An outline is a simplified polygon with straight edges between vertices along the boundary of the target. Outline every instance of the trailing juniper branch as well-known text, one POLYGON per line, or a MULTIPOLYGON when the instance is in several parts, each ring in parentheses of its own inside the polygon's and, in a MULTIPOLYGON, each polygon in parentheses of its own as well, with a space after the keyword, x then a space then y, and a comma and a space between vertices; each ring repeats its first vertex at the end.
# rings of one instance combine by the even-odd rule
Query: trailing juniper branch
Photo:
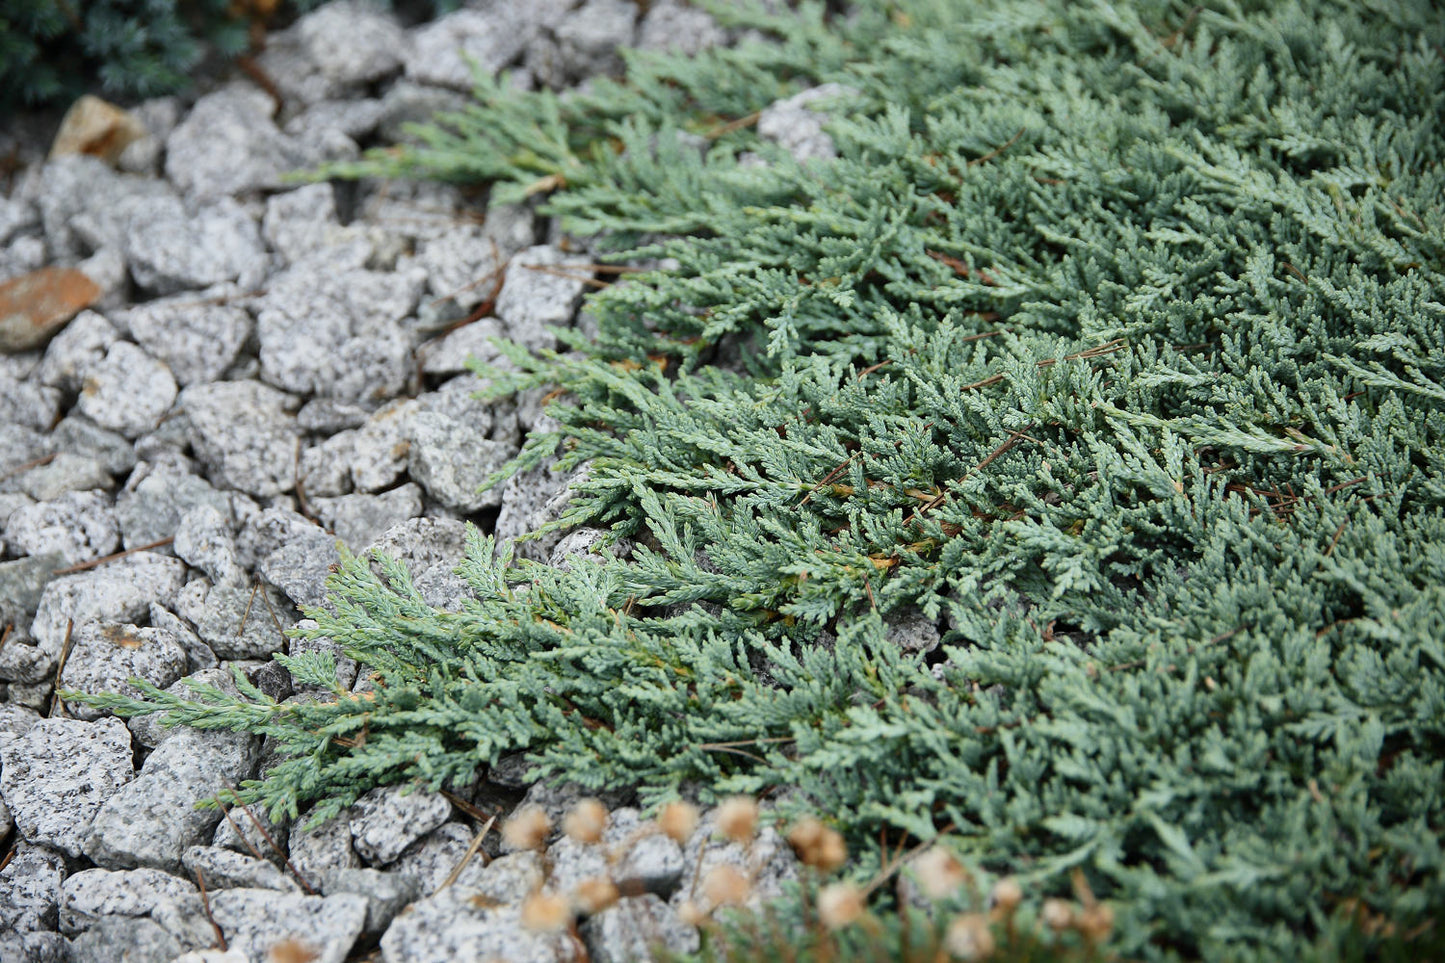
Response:
MULTIPOLYGON (((292 757, 244 792, 276 810, 329 815, 375 784, 418 779, 435 787, 522 749, 545 771, 592 785, 640 785, 644 799, 795 787, 787 805, 825 813, 860 844, 882 823, 926 839, 948 826, 961 853, 1060 891, 1076 866, 1118 907, 1118 949, 1127 956, 1292 957, 1358 923, 1416 933, 1445 900, 1445 390, 1443 25, 1428 3, 1272 3, 877 2, 833 20, 815 6, 790 19, 727 4, 718 11, 774 38, 692 57, 633 55, 628 79, 565 98, 482 85, 477 106, 347 172, 489 179, 502 197, 550 192, 546 208, 629 257, 672 257, 671 267, 618 282, 590 300, 599 337, 488 374, 498 395, 541 384, 558 389, 554 433, 534 436, 510 472, 553 458, 592 465, 563 523, 600 525, 635 548, 563 571, 512 561, 478 536, 463 570, 478 596, 458 614, 428 609, 399 566, 347 561, 314 628, 380 674, 373 694, 276 707, 257 694, 91 700, 124 713, 166 710, 171 721, 269 732, 292 757), (822 81, 853 90, 830 105, 837 159, 800 165, 744 122, 768 102, 822 81), (943 625, 942 645, 926 657, 901 645, 917 618, 943 625)), ((319 681, 330 667, 299 655, 292 671, 319 681)))

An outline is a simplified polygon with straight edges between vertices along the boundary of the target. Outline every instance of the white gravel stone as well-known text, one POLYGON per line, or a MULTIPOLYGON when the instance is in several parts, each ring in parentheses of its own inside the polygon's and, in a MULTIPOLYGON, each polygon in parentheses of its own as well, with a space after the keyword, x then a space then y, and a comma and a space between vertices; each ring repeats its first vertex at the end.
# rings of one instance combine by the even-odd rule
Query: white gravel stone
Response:
POLYGON ((40 600, 31 630, 39 647, 53 658, 59 658, 69 620, 79 625, 90 620, 129 623, 145 621, 152 603, 170 605, 182 585, 185 566, 180 560, 152 552, 138 552, 92 570, 58 577, 48 583, 40 600))
POLYGON ((0 374, 0 422, 21 426, 39 431, 48 431, 59 415, 60 393, 55 389, 43 386, 32 381, 23 381, 0 374))
POLYGON ((52 501, 38 503, 18 509, 9 518, 5 527, 6 538, 24 554, 36 555, 59 553, 67 566, 92 560, 114 552, 119 546, 119 528, 108 497, 101 491, 70 492, 52 501))
POLYGON ((187 293, 148 302, 120 313, 120 317, 135 339, 153 356, 166 364, 179 384, 185 386, 217 380, 234 364, 252 329, 251 317, 235 302, 242 292, 233 285, 221 285, 202 292, 187 293))
POLYGON ((354 893, 366 899, 367 911, 363 931, 367 935, 380 936, 394 917, 408 905, 422 895, 421 886, 414 877, 368 869, 344 869, 330 872, 321 881, 321 891, 326 897, 342 893, 354 893))
POLYGON ((423 507, 420 486, 409 483, 379 494, 358 493, 332 498, 313 499, 313 507, 322 523, 354 553, 359 552, 397 524, 422 515, 423 507))
MULTIPOLYGON (((408 847, 387 869, 390 874, 412 878, 417 881, 424 896, 434 894, 462 862, 471 845, 476 831, 458 822, 448 822, 437 828, 408 847)), ((465 863, 453 883, 457 887, 470 888, 477 886, 489 861, 500 855, 498 847, 498 834, 495 828, 489 831, 477 853, 465 863)))
POLYGON ((256 381, 229 381, 190 386, 180 395, 180 403, 186 410, 195 429, 194 445, 200 458, 210 465, 212 474, 228 486, 261 497, 277 495, 294 487, 296 439, 293 409, 297 406, 294 397, 256 381))
POLYGON ((264 578, 280 589, 298 606, 318 606, 326 599, 325 583, 330 573, 330 568, 341 561, 336 536, 314 526, 289 540, 262 560, 259 571, 264 578))
POLYGON ((108 348, 120 338, 119 331, 102 315, 92 310, 83 310, 52 338, 46 349, 40 372, 40 383, 69 392, 79 392, 87 371, 105 357, 108 348))
POLYGON ((81 456, 97 460, 108 474, 115 476, 123 476, 135 466, 136 460, 132 444, 120 434, 100 427, 78 413, 73 412, 61 421, 52 433, 52 440, 61 451, 75 453, 81 456))
POLYGON ((327 4, 303 17, 296 25, 296 31, 304 49, 323 75, 340 85, 353 86, 372 82, 400 69, 407 38, 397 22, 374 5, 350 0, 340 0, 327 4))
POLYGON ((347 460, 354 451, 356 435, 355 430, 343 430, 322 440, 319 444, 312 445, 304 449, 301 455, 298 468, 300 488, 315 509, 322 499, 348 494, 351 489, 351 477, 347 460))
POLYGON ((479 490, 483 482, 498 471, 517 451, 509 445, 489 439, 466 423, 434 412, 419 412, 410 419, 408 465, 411 476, 424 487, 429 495, 444 505, 467 514, 502 504, 502 489, 498 485, 484 492, 479 490))
POLYGON ((72 154, 48 161, 40 171, 36 201, 44 225, 47 246, 52 260, 77 261, 102 248, 123 248, 126 221, 134 205, 165 204, 174 199, 176 191, 168 184, 157 179, 120 175, 94 156, 72 154))
POLYGON ((393 485, 406 469, 410 443, 408 439, 410 418, 421 408, 413 399, 402 399, 391 403, 378 410, 358 431, 354 441, 354 449, 349 459, 349 466, 354 487, 358 492, 375 492, 393 485))
POLYGON ((451 804, 443 795, 422 790, 406 791, 408 787, 387 787, 370 790, 352 806, 350 821, 354 849, 372 865, 383 866, 393 861, 413 842, 444 823, 451 814, 451 804))
POLYGON ((637 48, 645 50, 662 50, 688 54, 695 54, 709 47, 720 45, 727 41, 727 34, 707 12, 696 7, 684 6, 676 0, 653 0, 638 27, 637 48))
MULTIPOLYGON (((40 935, 40 931, 53 930, 56 922, 61 883, 65 873, 64 860, 59 854, 40 847, 26 845, 17 847, 14 855, 0 872, 0 936, 11 934, 40 935)), ((58 955, 38 958, 60 962, 58 955)), ((29 946, 44 946, 42 941, 29 946)), ((27 953, 22 960, 34 958, 27 953)))
POLYGON ((635 961, 652 959, 659 945, 675 955, 693 954, 699 949, 700 939, 697 929, 683 922, 675 909, 654 894, 648 893, 640 896, 625 898, 584 922, 580 929, 591 963, 631 963, 635 961))
POLYGON ((828 160, 836 157, 836 148, 831 137, 822 130, 830 116, 808 106, 816 101, 857 96, 857 90, 835 83, 829 83, 805 90, 793 96, 775 103, 762 111, 757 122, 757 131, 760 138, 779 144, 801 163, 808 160, 828 160))
POLYGON ((349 822, 350 812, 344 812, 313 827, 305 817, 291 831, 289 854, 291 867, 315 889, 325 875, 335 870, 360 868, 361 862, 352 845, 352 835, 349 822))
POLYGON ((228 946, 250 960, 275 960, 281 958, 275 947, 285 944, 306 951, 309 963, 343 963, 364 926, 368 902, 360 895, 345 893, 326 897, 302 896, 265 889, 231 889, 215 893, 210 899, 212 915, 224 933, 228 946))
POLYGON ((202 504, 188 511, 179 522, 172 547, 176 554, 190 565, 203 571, 215 582, 243 579, 246 574, 239 561, 231 526, 225 516, 212 505, 202 504))
POLYGON ((225 282, 237 281, 244 290, 256 285, 264 275, 268 263, 255 220, 235 201, 225 197, 192 213, 176 198, 132 203, 124 246, 132 276, 139 287, 160 294, 205 288, 225 282))
POLYGON ((78 402, 79 411, 99 425, 132 439, 154 429, 177 397, 177 385, 169 369, 138 346, 128 341, 116 341, 107 350, 105 358, 87 368, 78 402))
POLYGON ((519 58, 538 31, 540 18, 553 19, 568 6, 566 0, 545 0, 528 4, 495 0, 480 8, 455 11, 412 31, 412 46, 406 57, 406 77, 419 83, 470 91, 474 82, 469 60, 475 61, 484 74, 493 75, 519 58))
POLYGON ((533 350, 556 347, 556 338, 550 327, 570 327, 590 275, 586 256, 566 254, 554 247, 544 245, 530 248, 517 254, 510 262, 494 313, 503 323, 509 339, 533 350))
POLYGON ((627 0, 589 0, 574 10, 554 28, 538 36, 528 47, 525 63, 528 69, 538 81, 556 89, 599 74, 620 75, 624 67, 618 50, 633 45, 638 7, 627 0))
MULTIPOLYGON (((199 98, 185 119, 167 136, 165 170, 170 181, 195 199, 213 199, 277 185, 281 175, 311 161, 299 144, 282 134, 272 120, 273 100, 264 92, 248 85, 236 84, 199 98)), ((261 63, 279 84, 282 74, 261 63)), ((281 50, 274 40, 267 48, 281 50)))
POLYGON ((295 894, 301 893, 301 887, 270 862, 240 853, 227 848, 212 846, 192 846, 182 854, 182 863, 189 877, 194 878, 199 874, 205 881, 208 890, 243 888, 263 889, 295 894))
POLYGON ((462 326, 427 343, 418 350, 423 360, 423 371, 428 374, 445 375, 454 374, 468 370, 468 362, 474 358, 484 363, 495 363, 502 357, 494 342, 499 339, 505 340, 505 332, 500 321, 494 318, 483 318, 462 326))
POLYGON ((23 734, 0 745, 0 790, 23 837, 30 843, 46 846, 77 857, 94 818, 106 800, 134 778, 131 735, 122 722, 112 718, 92 722, 59 718, 37 721, 23 734))
POLYGON ((87 931, 108 917, 147 917, 164 907, 201 909, 199 893, 195 885, 187 880, 152 868, 116 871, 94 868, 76 873, 64 879, 59 907, 59 925, 61 932, 71 935, 87 931))
POLYGON ((182 517, 192 509, 204 505, 214 508, 224 516, 232 516, 232 496, 214 488, 202 478, 169 464, 142 463, 137 465, 116 501, 116 513, 121 525, 124 547, 130 549, 176 535, 182 517))
MULTIPOLYGON (((88 622, 77 626, 72 635, 72 648, 61 674, 59 688, 90 694, 114 693, 139 698, 142 692, 129 681, 135 677, 163 688, 180 679, 187 669, 187 652, 170 634, 154 627, 140 627, 130 624, 88 622)), ((107 713, 76 701, 66 700, 65 705, 70 714, 79 719, 97 719, 107 713)))
POLYGON ((316 183, 291 191, 268 197, 262 225, 264 236, 272 248, 290 263, 295 263, 320 248, 326 246, 328 235, 341 227, 337 217, 334 188, 328 183, 316 183))
POLYGON ((202 612, 195 631, 220 659, 264 659, 286 647, 282 628, 293 623, 297 614, 289 599, 277 588, 259 581, 232 579, 215 584, 206 596, 202 612))
POLYGON ((11 479, 12 487, 35 501, 54 502, 70 493, 107 489, 114 483, 103 462, 93 457, 62 451, 46 464, 37 466, 11 479))

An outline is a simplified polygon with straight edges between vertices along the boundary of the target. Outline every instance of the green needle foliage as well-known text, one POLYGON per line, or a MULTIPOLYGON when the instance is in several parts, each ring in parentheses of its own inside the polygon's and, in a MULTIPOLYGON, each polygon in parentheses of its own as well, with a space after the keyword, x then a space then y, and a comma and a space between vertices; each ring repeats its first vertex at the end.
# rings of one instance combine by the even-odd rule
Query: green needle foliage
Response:
MULTIPOLYGON (((165 709, 172 721, 272 734, 292 757, 245 791, 274 810, 329 815, 378 783, 464 779, 505 752, 526 751, 542 771, 592 785, 640 786, 643 799, 785 790, 783 812, 818 811, 849 835, 862 875, 879 868, 878 831, 925 840, 945 833, 959 855, 1043 893, 1066 893, 1075 867, 1116 907, 1115 949, 1129 958, 1287 958, 1426 931, 1445 898, 1445 171, 1445 24, 1430 2, 870 0, 838 20, 811 6, 779 16, 730 2, 717 12, 773 39, 686 58, 634 55, 627 79, 564 98, 483 84, 476 105, 423 131, 421 145, 378 155, 345 172, 488 180, 500 198, 552 190, 548 209, 627 255, 673 259, 591 298, 598 339, 489 372, 496 393, 552 385, 557 431, 533 436, 512 471, 550 459, 592 466, 565 519, 633 539, 632 552, 562 571, 512 560, 478 535, 462 570, 479 597, 456 614, 426 607, 397 563, 348 560, 316 630, 380 673, 375 694, 277 706, 258 693, 95 700, 127 713, 165 709), (828 81, 854 91, 827 102, 838 159, 801 165, 742 121, 777 98, 828 81), (900 646, 919 619, 943 626, 942 646, 926 657, 900 646)), ((287 659, 300 678, 329 681, 325 659, 287 659)))

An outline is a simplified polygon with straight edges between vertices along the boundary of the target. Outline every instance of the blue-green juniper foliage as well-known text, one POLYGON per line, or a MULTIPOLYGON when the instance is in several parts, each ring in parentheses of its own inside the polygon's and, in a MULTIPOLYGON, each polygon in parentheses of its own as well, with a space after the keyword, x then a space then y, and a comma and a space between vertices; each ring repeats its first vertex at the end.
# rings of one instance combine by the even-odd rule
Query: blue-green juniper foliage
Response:
MULTIPOLYGON (((494 199, 552 190, 546 208, 620 252, 674 260, 591 298, 598 338, 490 373, 496 393, 551 385, 558 431, 533 437, 513 470, 553 457, 593 466, 566 517, 634 540, 630 556, 558 570, 510 560, 479 535, 462 570, 479 597, 456 614, 428 608, 397 564, 347 561, 315 629, 381 675, 373 697, 279 706, 259 693, 95 700, 127 713, 164 708, 172 721, 272 734, 292 757, 245 791, 278 811, 332 813, 375 784, 464 779, 500 754, 524 749, 543 771, 594 785, 640 786, 644 800, 797 787, 783 806, 817 812, 851 835, 862 875, 877 867, 878 826, 925 840, 944 830, 960 855, 1042 892, 1066 893, 1075 866, 1117 907, 1116 949, 1133 959, 1291 957, 1339 938, 1349 919, 1408 935, 1445 906, 1445 132, 1445 21, 1430 2, 869 1, 838 20, 813 7, 778 17, 730 2, 719 15, 763 29, 772 39, 692 57, 631 56, 627 81, 560 98, 482 84, 476 105, 422 132, 419 144, 343 172, 493 181, 494 199), (745 122, 772 101, 826 81, 854 91, 825 103, 838 159, 801 165, 745 122), (926 658, 898 644, 919 618, 943 626, 942 647, 926 658)), ((311 655, 285 660, 301 680, 330 684, 331 665, 311 655)))

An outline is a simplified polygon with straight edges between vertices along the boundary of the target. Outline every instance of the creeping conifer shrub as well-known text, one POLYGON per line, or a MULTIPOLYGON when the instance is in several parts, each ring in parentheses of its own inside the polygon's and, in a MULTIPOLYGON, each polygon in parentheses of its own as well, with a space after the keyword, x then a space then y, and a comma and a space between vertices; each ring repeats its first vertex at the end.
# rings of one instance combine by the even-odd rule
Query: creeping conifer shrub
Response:
MULTIPOLYGON (((649 805, 688 792, 780 794, 782 815, 815 814, 847 837, 856 881, 877 872, 889 848, 945 837, 953 852, 1042 896, 1067 897, 1076 870, 1112 913, 1111 950, 1126 958, 1294 958, 1431 938, 1445 893, 1445 359, 1445 23, 1428 1, 867 0, 836 20, 815 6, 781 16, 729 2, 717 12, 772 39, 689 57, 633 55, 626 80, 564 97, 483 84, 475 105, 420 132, 419 145, 377 155, 345 172, 488 181, 501 200, 548 192, 547 209, 622 256, 672 259, 590 298, 598 337, 488 373, 496 395, 547 385, 557 430, 534 435, 511 470, 590 463, 563 524, 600 527, 634 547, 563 571, 520 561, 478 532, 461 571, 478 596, 457 613, 428 608, 397 562, 348 560, 314 629, 377 671, 375 692, 279 706, 255 690, 94 700, 124 713, 164 710, 171 722, 270 734, 290 757, 244 792, 276 811, 327 816, 379 783, 463 781, 504 753, 525 751, 541 772, 594 786, 635 786, 649 805), (821 82, 848 88, 825 102, 837 158, 799 163, 751 126, 756 110, 821 82)), ((332 685, 326 658, 284 659, 300 681, 332 685)))

